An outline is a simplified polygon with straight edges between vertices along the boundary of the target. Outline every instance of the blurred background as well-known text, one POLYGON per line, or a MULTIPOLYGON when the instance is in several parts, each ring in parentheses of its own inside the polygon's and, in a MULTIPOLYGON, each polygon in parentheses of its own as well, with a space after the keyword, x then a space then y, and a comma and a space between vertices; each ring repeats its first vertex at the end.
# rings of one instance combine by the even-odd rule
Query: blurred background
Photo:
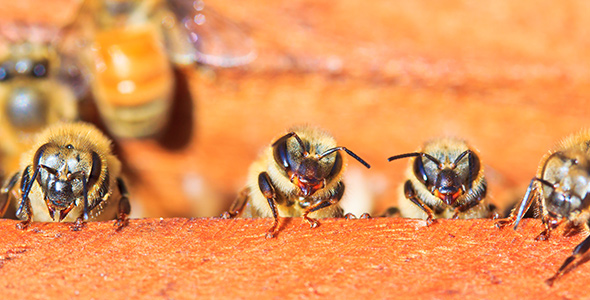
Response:
MULTIPOLYGON (((125 164, 125 173, 132 195, 132 217, 215 216, 226 210, 246 181, 247 168, 263 149, 294 124, 314 124, 332 132, 340 145, 348 147, 372 165, 369 171, 351 159, 347 175, 350 210, 357 213, 367 211, 377 214, 396 203, 407 161, 386 162, 388 156, 416 150, 424 141, 437 136, 455 136, 465 139, 479 152, 488 176, 490 201, 503 209, 522 196, 542 156, 563 137, 588 126, 590 21, 590 3, 583 1, 531 1, 517 2, 505 0, 463 1, 364 1, 346 0, 282 1, 256 0, 241 2, 226 0, 206 0, 205 5, 236 25, 253 43, 257 56, 251 63, 231 68, 221 68, 207 64, 175 65, 173 87, 174 95, 169 120, 157 137, 139 138, 113 137, 118 155, 125 164)), ((41 1, 25 0, 15 1, 1 0, 0 18, 2 25, 32 23, 59 27, 69 23, 79 13, 81 2, 72 0, 41 1)), ((81 104, 81 116, 106 128, 90 100, 81 104)))

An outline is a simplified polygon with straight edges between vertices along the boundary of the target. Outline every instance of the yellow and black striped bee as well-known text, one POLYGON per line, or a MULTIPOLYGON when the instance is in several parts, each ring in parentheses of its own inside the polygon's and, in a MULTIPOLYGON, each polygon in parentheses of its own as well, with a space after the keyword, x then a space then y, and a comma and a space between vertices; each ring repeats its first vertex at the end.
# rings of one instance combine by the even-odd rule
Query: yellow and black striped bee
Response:
POLYGON ((279 227, 279 216, 290 217, 303 217, 314 229, 320 223, 314 218, 342 217, 344 211, 338 204, 344 194, 345 186, 342 177, 347 164, 345 156, 340 153, 344 151, 369 169, 370 165, 348 149, 337 145, 335 140, 330 134, 316 127, 304 126, 293 128, 270 145, 264 152, 251 166, 248 173, 247 185, 233 205, 226 217, 238 215, 244 217, 256 218, 263 217, 274 217, 274 222, 267 234, 267 238, 274 237, 279 227))
MULTIPOLYGON (((496 225, 501 228, 512 224, 516 230, 521 220, 535 200, 545 228, 535 239, 537 240, 547 240, 554 229, 564 222, 573 227, 582 227, 587 231, 590 218, 590 129, 577 133, 566 138, 554 149, 548 152, 540 161, 536 176, 531 181, 523 198, 508 217, 497 221, 496 225)), ((546 283, 552 285, 567 269, 576 259, 586 253, 590 247, 590 236, 577 246, 559 269, 546 283)))
POLYGON ((485 199, 487 188, 483 167, 478 155, 465 141, 454 138, 438 138, 428 142, 417 152, 403 154, 390 157, 389 161, 410 157, 412 158, 406 172, 406 180, 400 189, 400 196, 398 200, 399 211, 402 217, 426 219, 429 225, 437 218, 459 218, 464 219, 489 217, 493 214, 485 199))
POLYGON ((32 221, 55 222, 75 222, 73 229, 79 229, 84 221, 117 219, 118 226, 123 226, 130 211, 130 207, 127 190, 123 181, 120 177, 121 164, 112 152, 109 139, 92 125, 83 123, 57 123, 40 133, 33 148, 22 156, 21 165, 22 171, 15 173, 2 189, 3 194, 1 198, 8 197, 14 202, 17 217, 23 221, 18 227, 25 228, 32 221))

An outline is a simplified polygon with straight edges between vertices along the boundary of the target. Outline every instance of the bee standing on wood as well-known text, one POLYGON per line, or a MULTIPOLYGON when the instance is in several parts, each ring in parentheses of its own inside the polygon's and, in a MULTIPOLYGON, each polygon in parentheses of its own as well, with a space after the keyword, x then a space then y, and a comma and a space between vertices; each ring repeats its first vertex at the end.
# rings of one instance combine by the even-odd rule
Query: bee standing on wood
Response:
POLYGON ((92 125, 83 123, 59 123, 49 127, 38 136, 34 147, 22 157, 21 163, 22 171, 15 174, 6 183, 2 190, 1 199, 8 197, 16 202, 16 216, 24 222, 19 224, 19 228, 26 228, 31 221, 56 222, 75 222, 73 229, 79 229, 87 220, 108 220, 117 218, 119 227, 123 226, 130 211, 127 190, 120 176, 121 168, 119 160, 112 154, 110 141, 97 129, 92 125))
POLYGON ((426 219, 429 225, 437 218, 456 218, 467 219, 488 217, 492 215, 490 207, 485 200, 487 186, 482 165, 478 155, 464 141, 453 138, 439 138, 426 143, 418 152, 402 154, 390 157, 389 161, 403 158, 412 157, 406 172, 406 181, 401 187, 401 191, 398 204, 401 217, 426 219))
MULTIPOLYGON (((514 224, 514 229, 516 230, 522 218, 536 200, 545 229, 537 236, 535 240, 546 240, 550 237, 551 231, 566 221, 571 228, 582 227, 588 230, 588 223, 590 219, 590 130, 586 130, 576 134, 572 135, 563 140, 555 149, 550 151, 542 158, 537 171, 537 175, 531 181, 525 195, 518 206, 514 209, 508 218, 498 220, 496 225, 501 228, 514 224)), ((590 247, 590 236, 577 246, 556 273, 546 281, 550 286, 554 283, 577 258, 585 254, 590 247)))
POLYGON ((314 218, 342 217, 343 211, 338 204, 344 193, 345 187, 342 178, 346 165, 346 157, 341 153, 344 151, 369 169, 370 165, 345 147, 338 147, 333 137, 326 132, 314 127, 294 127, 290 132, 276 140, 251 166, 248 173, 247 187, 242 191, 226 217, 238 216, 255 218, 262 217, 274 217, 274 222, 267 234, 267 238, 274 237, 278 230, 279 224, 279 216, 292 217, 302 217, 314 228, 320 224, 314 218))

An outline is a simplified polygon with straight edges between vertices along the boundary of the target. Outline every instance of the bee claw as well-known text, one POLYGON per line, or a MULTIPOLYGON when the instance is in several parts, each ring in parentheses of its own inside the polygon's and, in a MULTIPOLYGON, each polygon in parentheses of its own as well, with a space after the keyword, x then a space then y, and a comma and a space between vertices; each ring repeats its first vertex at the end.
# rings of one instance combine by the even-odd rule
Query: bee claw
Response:
POLYGON ((438 222, 434 219, 435 218, 429 217, 426 220, 426 226, 430 226, 438 222))
POLYGON ((29 226, 31 222, 31 221, 27 220, 29 221, 24 221, 20 222, 15 225, 17 229, 22 230, 26 230, 29 226))
POLYGON ((81 219, 83 218, 78 218, 72 225, 71 227, 70 227, 72 231, 79 231, 83 229, 84 226, 85 228, 85 222, 81 219))
POLYGON ((236 216, 235 215, 235 214, 230 213, 232 212, 226 211, 221 214, 220 218, 225 219, 230 219, 236 216))
POLYGON ((495 226, 500 229, 504 229, 502 228, 509 226, 514 222, 510 219, 503 218, 505 219, 500 219, 495 222, 495 226))

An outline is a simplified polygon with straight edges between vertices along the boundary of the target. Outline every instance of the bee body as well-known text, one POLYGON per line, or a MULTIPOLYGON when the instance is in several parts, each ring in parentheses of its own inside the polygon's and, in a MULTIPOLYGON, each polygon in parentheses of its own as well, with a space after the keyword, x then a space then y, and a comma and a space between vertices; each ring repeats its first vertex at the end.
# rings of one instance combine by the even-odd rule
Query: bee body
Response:
POLYGON ((22 172, 15 173, 3 189, 16 204, 16 216, 26 222, 41 221, 48 222, 57 221, 71 222, 108 220, 116 218, 123 221, 130 211, 125 185, 120 177, 121 165, 117 158, 112 154, 110 142, 101 132, 92 125, 81 123, 59 123, 48 128, 37 137, 36 142, 29 152, 23 154, 21 161, 22 172))
MULTIPOLYGON (((514 229, 518 228, 518 224, 535 200, 545 228, 536 238, 536 240, 547 240, 550 236, 551 232, 561 224, 566 223, 571 227, 583 227, 587 232, 590 219, 590 130, 585 130, 575 134, 571 135, 562 140, 560 144, 542 157, 536 175, 531 181, 525 194, 518 206, 514 208, 509 217, 500 220, 496 223, 500 228, 510 225, 514 225, 514 229)), ((586 252, 590 247, 590 236, 578 245, 556 273, 545 282, 551 286, 567 270, 568 266, 573 266, 580 262, 575 260, 586 252)))
POLYGON ((275 221, 266 237, 273 237, 278 227, 278 217, 304 217, 314 228, 319 224, 314 218, 342 217, 343 213, 342 208, 338 204, 344 194, 345 186, 341 179, 346 166, 346 157, 342 155, 340 151, 344 151, 369 168, 370 166, 349 150, 343 147, 338 147, 333 137, 319 128, 307 126, 299 126, 291 129, 289 133, 279 138, 269 147, 262 154, 251 166, 248 173, 247 185, 230 210, 230 215, 239 215, 243 217, 274 217, 275 221))
POLYGON ((407 179, 399 188, 398 206, 402 217, 426 219, 430 222, 437 218, 458 218, 465 219, 489 217, 492 213, 485 199, 487 188, 484 171, 478 156, 465 141, 454 138, 439 138, 428 142, 417 152, 393 156, 389 160, 393 160, 408 157, 412 157, 405 173, 407 179))

